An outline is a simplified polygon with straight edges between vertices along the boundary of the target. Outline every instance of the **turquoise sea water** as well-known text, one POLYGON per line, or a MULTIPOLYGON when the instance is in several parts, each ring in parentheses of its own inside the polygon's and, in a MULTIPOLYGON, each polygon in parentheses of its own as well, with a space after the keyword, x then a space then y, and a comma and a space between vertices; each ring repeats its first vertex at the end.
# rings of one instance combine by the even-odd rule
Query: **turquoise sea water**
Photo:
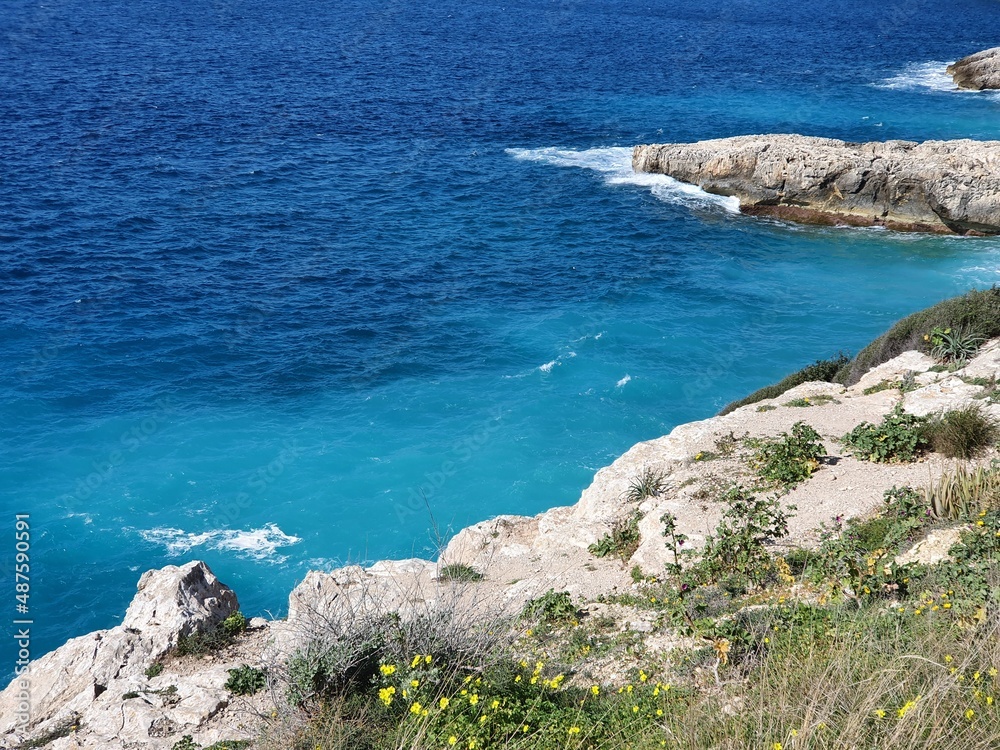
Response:
POLYGON ((93 2, 9 3, 0 12, 0 504, 13 532, 13 513, 31 513, 35 649, 47 651, 72 636, 119 622, 142 570, 201 557, 236 590, 246 613, 282 613, 290 590, 308 569, 434 552, 434 523, 445 533, 500 513, 532 514, 576 500, 595 472, 637 442, 716 412, 723 404, 820 357, 861 347, 898 317, 946 297, 1000 280, 1000 241, 800 227, 742 217, 724 200, 629 170, 631 145, 762 132, 796 132, 854 139, 1000 138, 1000 97, 952 91, 941 70, 946 62, 1000 41, 1000 4, 984 0, 880 5, 851 1, 656 3, 641 5, 586 1, 285 3, 93 2))

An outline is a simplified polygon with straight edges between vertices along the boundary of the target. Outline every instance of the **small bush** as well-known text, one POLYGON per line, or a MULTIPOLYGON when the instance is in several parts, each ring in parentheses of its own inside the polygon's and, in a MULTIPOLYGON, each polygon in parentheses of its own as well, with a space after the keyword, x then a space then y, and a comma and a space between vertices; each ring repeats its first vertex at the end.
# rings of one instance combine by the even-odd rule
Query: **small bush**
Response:
POLYGON ((820 360, 786 377, 777 383, 758 390, 743 399, 730 403, 719 412, 719 416, 723 416, 741 407, 768 399, 777 398, 792 388, 807 382, 843 382, 841 377, 851 360, 847 355, 840 353, 836 357, 825 360, 820 360))
POLYGON ((931 418, 926 425, 925 434, 933 450, 951 458, 969 459, 983 449, 993 444, 997 438, 998 428, 996 421, 977 404, 972 404, 963 408, 949 411, 931 418))
POLYGON ((468 582, 474 582, 483 581, 484 575, 471 566, 461 563, 455 563, 443 566, 439 575, 439 579, 443 581, 468 582))
POLYGON ((147 678, 152 679, 158 676, 162 673, 164 667, 162 663, 155 663, 148 667, 144 672, 147 678))
POLYGON ((886 415, 879 425, 863 422, 842 438, 842 442, 856 458, 878 463, 913 461, 928 443, 923 429, 926 420, 903 412, 901 406, 897 405, 892 412, 886 415))
POLYGON ((977 333, 966 331, 959 328, 943 327, 937 326, 930 333, 925 335, 924 340, 931 345, 931 355, 945 363, 963 366, 969 358, 974 357, 985 338, 977 333))
POLYGON ((228 670, 229 677, 224 687, 235 695, 253 695, 266 687, 267 683, 266 672, 262 669, 256 668, 245 664, 240 667, 228 670))
POLYGON ((762 480, 773 485, 789 488, 809 478, 819 465, 819 460, 825 453, 825 449, 820 440, 820 435, 811 427, 803 422, 799 422, 792 426, 791 434, 785 433, 776 438, 747 439, 746 444, 753 452, 750 458, 750 465, 762 480))
POLYGON ((230 645, 247 627, 247 618, 239 611, 230 615, 218 625, 215 629, 180 637, 177 644, 176 653, 181 656, 190 655, 202 655, 216 652, 230 645))
POLYGON ((994 467, 989 468, 981 467, 973 469, 963 465, 953 472, 942 476, 936 485, 932 486, 926 490, 926 503, 936 517, 944 519, 954 519, 967 518, 982 510, 1000 507, 1000 468, 994 467))
POLYGON ((642 516, 638 513, 634 513, 627 519, 615 523, 610 534, 606 535, 595 544, 589 546, 589 551, 599 559, 610 555, 616 555, 624 561, 629 559, 638 548, 640 541, 640 534, 638 528, 638 523, 642 516))
POLYGON ((171 750, 201 750, 201 745, 194 741, 192 735, 185 735, 179 740, 173 744, 171 750))
POLYGON ((578 618, 579 612, 573 603, 570 594, 566 591, 556 592, 551 588, 547 593, 526 603, 521 615, 529 619, 536 620, 543 624, 556 624, 570 621, 578 618))
POLYGON ((660 495, 665 487, 665 474, 645 466, 638 475, 631 480, 630 485, 625 494, 625 499, 630 502, 640 503, 646 499, 660 495))
POLYGON ((764 545, 787 535, 788 512, 794 508, 783 509, 776 497, 761 499, 748 493, 743 487, 736 485, 722 499, 728 505, 714 534, 707 537, 702 552, 702 558, 697 567, 712 582, 720 582, 727 578, 734 577, 755 586, 764 582, 773 570, 771 557, 764 545))

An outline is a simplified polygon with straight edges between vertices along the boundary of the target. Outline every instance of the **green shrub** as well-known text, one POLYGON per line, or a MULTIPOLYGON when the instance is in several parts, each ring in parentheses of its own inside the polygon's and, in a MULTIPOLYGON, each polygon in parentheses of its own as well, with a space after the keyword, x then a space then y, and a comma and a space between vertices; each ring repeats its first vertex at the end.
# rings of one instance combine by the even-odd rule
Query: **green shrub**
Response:
POLYGON ((866 422, 859 425, 842 438, 842 442, 854 456, 860 459, 878 463, 913 461, 928 443, 924 430, 926 419, 902 412, 902 405, 898 405, 877 425, 866 422))
POLYGON ((956 328, 935 326, 924 338, 931 346, 931 355, 945 363, 963 366, 970 358, 974 357, 985 338, 977 333, 956 328))
POLYGON ((630 502, 640 503, 646 499, 660 495, 665 487, 665 474, 660 471, 656 471, 649 467, 644 467, 639 474, 631 480, 630 485, 625 494, 625 499, 630 502))
POLYGON ((240 667, 228 670, 229 677, 224 687, 235 695, 253 695, 266 687, 267 683, 266 672, 262 669, 256 668, 245 664, 240 667))
POLYGON ((610 555, 616 555, 624 561, 629 559, 638 548, 640 541, 640 536, 638 524, 642 517, 641 513, 635 512, 627 519, 615 523, 610 533, 606 535, 595 544, 589 546, 589 551, 599 559, 610 555))
POLYGON ((846 371, 846 384, 855 384, 869 370, 909 350, 927 350, 931 343, 925 336, 936 327, 976 331, 979 336, 990 338, 1000 335, 1000 289, 994 287, 986 290, 973 290, 964 295, 946 300, 900 320, 885 333, 858 353, 846 371))
POLYGON ((819 459, 826 453, 820 435, 811 427, 803 422, 798 422, 791 428, 791 434, 783 433, 778 438, 762 438, 748 439, 745 444, 753 451, 749 461, 751 467, 761 479, 772 485, 790 488, 809 478, 819 465, 819 459))
POLYGON ((194 741, 192 735, 185 735, 179 740, 173 744, 171 750, 201 750, 201 745, 194 741))
POLYGON ((995 420, 977 403, 959 409, 948 411, 930 418, 926 425, 925 434, 933 450, 948 457, 955 458, 968 459, 995 442, 998 432, 998 426, 995 420))
POLYGON ((484 575, 471 566, 461 563, 453 563, 442 567, 439 576, 439 580, 445 581, 468 582, 474 582, 483 581, 484 575))
POLYGON ((726 508, 714 533, 706 538, 698 568, 710 582, 719 582, 729 577, 734 577, 751 585, 760 585, 771 574, 773 569, 771 557, 764 545, 787 536, 788 511, 795 508, 783 508, 776 497, 762 499, 750 494, 739 484, 729 490, 723 498, 726 508))
POLYGON ((188 655, 203 655, 216 652, 232 644, 238 636, 247 629, 247 619, 241 612, 237 611, 229 616, 213 629, 180 637, 177 644, 176 653, 181 656, 188 655))
POLYGON ((777 383, 760 389, 740 400, 730 403, 719 412, 719 416, 723 416, 741 407, 768 399, 777 398, 792 388, 807 382, 841 382, 841 377, 851 360, 847 355, 840 353, 836 357, 825 360, 820 360, 786 377, 777 383))
POLYGON ((579 612, 577 608, 572 602, 571 596, 568 591, 556 592, 551 589, 542 596, 527 602, 522 612, 523 617, 537 621, 543 624, 557 624, 570 621, 578 618, 579 612))
POLYGON ((159 676, 162 672, 164 667, 162 663, 154 663, 144 671, 147 678, 151 679, 159 676))

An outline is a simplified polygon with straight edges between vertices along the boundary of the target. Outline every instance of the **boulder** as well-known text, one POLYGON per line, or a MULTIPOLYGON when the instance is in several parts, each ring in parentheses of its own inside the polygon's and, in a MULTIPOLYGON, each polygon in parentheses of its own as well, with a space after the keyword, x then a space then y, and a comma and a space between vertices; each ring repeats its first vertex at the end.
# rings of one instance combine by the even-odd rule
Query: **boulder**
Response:
POLYGON ((959 88, 973 90, 1000 89, 1000 47, 994 47, 966 57, 949 66, 946 71, 951 75, 959 88))
MULTIPOLYGON (((145 671, 176 646, 180 637, 210 630, 239 608, 235 593, 216 578, 205 563, 195 561, 182 566, 170 566, 145 573, 139 581, 138 592, 129 607, 122 625, 76 638, 29 664, 31 719, 25 727, 18 708, 22 698, 21 686, 16 678, 0 695, 0 747, 15 746, 20 740, 44 737, 63 725, 79 726, 85 735, 96 737, 97 746, 112 747, 111 741, 122 739, 132 726, 189 725, 185 715, 176 721, 167 714, 172 705, 153 707, 147 699, 122 702, 124 694, 149 686, 145 671), (136 711, 146 719, 127 720, 136 711)), ((216 675, 215 686, 219 690, 226 677, 216 675)), ((138 738, 147 741, 152 734, 138 738)), ((205 703, 200 699, 188 703, 205 703)))
POLYGON ((754 135, 682 144, 640 145, 633 150, 633 167, 636 172, 662 173, 685 183, 695 184, 710 193, 739 197, 741 212, 819 225, 880 226, 901 231, 983 235, 1000 233, 1000 141, 967 140, 914 142, 902 141, 851 143, 838 140, 797 135, 754 135))

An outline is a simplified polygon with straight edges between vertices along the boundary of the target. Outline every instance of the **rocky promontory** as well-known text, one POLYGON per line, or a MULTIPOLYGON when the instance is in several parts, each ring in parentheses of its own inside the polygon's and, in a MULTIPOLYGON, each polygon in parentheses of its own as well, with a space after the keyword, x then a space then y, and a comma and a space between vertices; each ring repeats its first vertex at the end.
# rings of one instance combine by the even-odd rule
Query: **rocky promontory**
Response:
POLYGON ((947 71, 953 78, 960 89, 975 90, 1000 89, 1000 47, 994 47, 966 57, 949 66, 947 71))
POLYGON ((685 183, 697 185, 709 193, 738 197, 742 213, 821 225, 882 226, 892 230, 967 235, 1000 235, 1000 141, 963 140, 914 142, 902 141, 851 143, 839 140, 798 135, 752 135, 691 143, 639 145, 633 151, 633 168, 636 172, 661 173, 685 183))

